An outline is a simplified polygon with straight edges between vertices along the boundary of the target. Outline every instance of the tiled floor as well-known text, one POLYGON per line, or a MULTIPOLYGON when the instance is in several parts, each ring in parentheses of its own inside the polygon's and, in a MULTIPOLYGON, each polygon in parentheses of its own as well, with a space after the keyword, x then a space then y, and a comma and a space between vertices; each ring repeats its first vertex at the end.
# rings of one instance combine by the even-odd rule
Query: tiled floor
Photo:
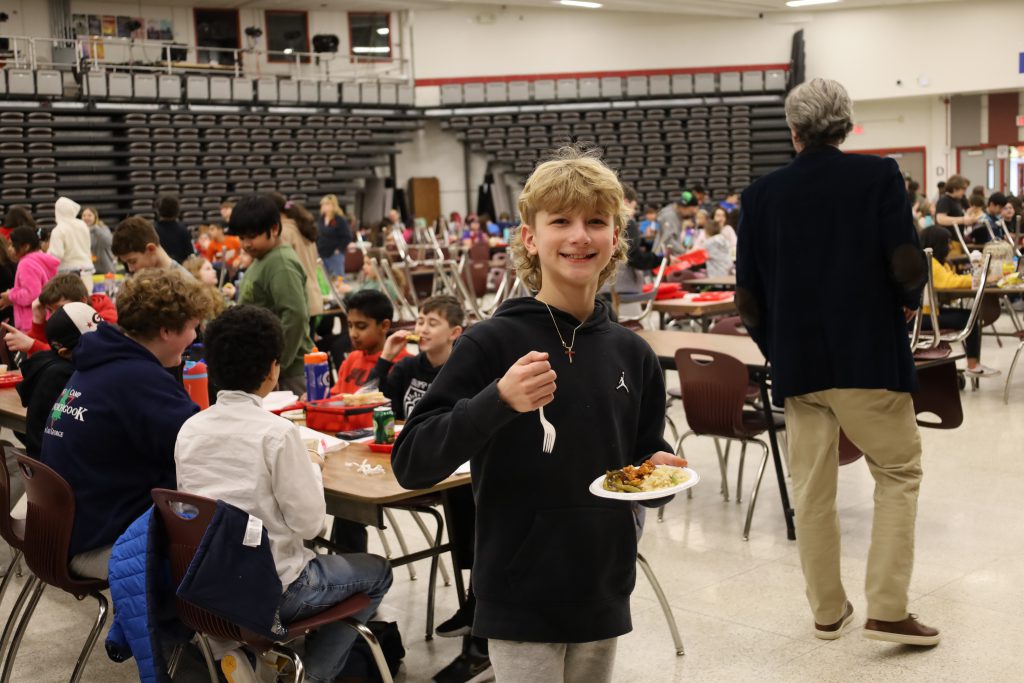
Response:
MULTIPOLYGON (((1014 418, 1024 405, 1024 370, 1008 407, 1002 405, 1002 378, 986 380, 979 392, 964 392, 965 424, 955 431, 923 430, 925 476, 920 501, 915 575, 911 587, 911 608, 924 622, 943 629, 943 642, 932 650, 918 650, 864 640, 860 631, 865 609, 863 583, 872 514, 872 481, 862 461, 842 469, 840 499, 846 586, 858 613, 857 628, 831 644, 813 639, 795 543, 787 542, 773 472, 766 473, 749 543, 740 539, 746 506, 723 502, 718 493, 719 476, 709 440, 695 440, 686 453, 705 478, 690 501, 681 495, 668 506, 663 524, 650 515, 641 548, 663 584, 685 642, 686 656, 676 657, 661 609, 643 575, 639 574, 633 603, 634 631, 620 641, 614 679, 621 682, 698 680, 730 682, 871 681, 989 682, 1022 680, 1018 658, 1024 634, 1024 510, 1024 459, 1017 454, 1024 440, 1024 422, 1014 418)), ((22 647, 12 681, 54 683, 67 679, 93 613, 94 606, 51 591, 45 594, 22 647)), ((427 565, 421 562, 415 582, 400 568, 381 615, 399 622, 408 652, 400 681, 424 682, 458 654, 458 639, 423 640, 427 565)), ((113 664, 98 646, 84 679, 104 683, 137 680, 133 663, 113 664)), ((992 337, 984 338, 985 362, 1005 371, 1016 345, 1011 339, 1000 350, 992 337)), ((438 621, 448 616, 457 604, 453 588, 438 587, 438 621)), ((422 537, 405 513, 399 513, 407 540, 422 548, 422 537)), ((757 457, 747 459, 745 489, 754 479, 757 457)), ((735 460, 730 470, 731 486, 735 483, 735 460)))

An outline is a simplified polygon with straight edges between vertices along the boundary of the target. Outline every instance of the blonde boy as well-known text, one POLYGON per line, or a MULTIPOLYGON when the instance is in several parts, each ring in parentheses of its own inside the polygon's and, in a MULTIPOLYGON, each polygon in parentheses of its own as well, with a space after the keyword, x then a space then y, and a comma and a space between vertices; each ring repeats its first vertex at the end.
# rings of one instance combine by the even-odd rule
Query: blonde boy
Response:
POLYGON ((490 639, 490 658, 499 682, 588 681, 610 681, 617 637, 631 631, 629 600, 635 581, 636 533, 629 505, 592 496, 587 486, 604 471, 651 458, 660 463, 682 464, 664 442, 664 386, 657 358, 644 340, 609 320, 607 307, 594 296, 626 256, 626 217, 622 188, 614 174, 596 157, 567 147, 534 171, 518 201, 522 223, 510 247, 518 274, 537 296, 505 301, 492 318, 468 329, 401 434, 394 453, 393 468, 400 483, 409 488, 427 487, 447 477, 462 463, 470 459, 477 510, 476 554, 472 581, 477 603, 472 633, 490 639), (536 411, 541 407, 557 432, 552 454, 542 452, 543 432, 536 411))

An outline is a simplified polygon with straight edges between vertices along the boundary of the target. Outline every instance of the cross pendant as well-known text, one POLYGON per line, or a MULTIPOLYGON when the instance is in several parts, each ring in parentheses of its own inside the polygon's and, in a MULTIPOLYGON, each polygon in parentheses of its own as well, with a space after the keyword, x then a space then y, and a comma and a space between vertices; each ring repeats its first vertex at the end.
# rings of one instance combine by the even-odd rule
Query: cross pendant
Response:
POLYGON ((575 352, 569 347, 565 347, 565 352, 568 357, 570 364, 572 364, 574 356, 575 356, 576 352, 575 352))

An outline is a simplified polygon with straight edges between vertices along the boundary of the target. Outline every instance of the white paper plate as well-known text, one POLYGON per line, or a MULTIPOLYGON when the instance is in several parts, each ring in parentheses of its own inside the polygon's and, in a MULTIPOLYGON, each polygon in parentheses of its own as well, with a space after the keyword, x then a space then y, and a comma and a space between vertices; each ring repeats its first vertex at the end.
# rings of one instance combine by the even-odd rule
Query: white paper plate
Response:
POLYGON ((681 469, 689 475, 689 479, 675 486, 648 492, 630 493, 604 490, 603 485, 605 474, 601 475, 594 480, 588 489, 593 495, 604 498, 631 501, 650 500, 669 496, 695 486, 700 480, 699 474, 691 468, 681 468, 665 465, 658 465, 658 469, 681 469))

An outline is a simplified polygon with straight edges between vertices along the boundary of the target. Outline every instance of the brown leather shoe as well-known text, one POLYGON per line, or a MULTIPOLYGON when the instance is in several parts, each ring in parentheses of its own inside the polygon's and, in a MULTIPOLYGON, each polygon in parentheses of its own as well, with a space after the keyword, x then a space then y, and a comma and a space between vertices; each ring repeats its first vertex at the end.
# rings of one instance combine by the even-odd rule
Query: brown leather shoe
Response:
POLYGON ((842 616, 837 622, 827 625, 822 625, 815 623, 815 637, 825 640, 833 640, 838 639, 853 620, 854 609, 851 603, 847 601, 845 610, 842 616))
POLYGON ((916 646, 936 646, 940 640, 940 630, 918 623, 916 615, 910 613, 906 618, 900 621, 891 622, 872 619, 867 619, 864 629, 864 637, 870 639, 916 646))

